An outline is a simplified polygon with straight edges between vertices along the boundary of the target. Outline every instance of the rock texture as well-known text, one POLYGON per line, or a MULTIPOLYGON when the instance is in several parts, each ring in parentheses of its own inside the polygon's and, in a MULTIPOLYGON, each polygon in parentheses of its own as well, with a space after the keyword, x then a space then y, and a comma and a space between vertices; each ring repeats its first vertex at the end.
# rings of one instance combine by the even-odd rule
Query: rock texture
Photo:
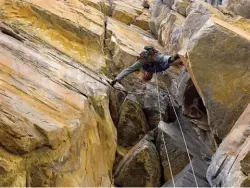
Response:
POLYGON ((177 13, 173 12, 171 12, 161 23, 159 30, 159 35, 158 37, 159 43, 163 45, 166 50, 167 51, 172 54, 176 54, 180 49, 180 44, 182 28, 182 24, 184 21, 184 17, 177 13))
POLYGON ((211 16, 208 14, 202 14, 198 12, 191 12, 188 16, 183 26, 182 34, 183 40, 183 44, 182 52, 185 65, 190 74, 195 85, 199 93, 203 100, 207 110, 209 122, 212 125, 215 132, 221 139, 229 132, 236 120, 244 110, 249 99, 248 91, 249 87, 248 73, 249 55, 249 27, 250 23, 248 21, 244 22, 239 20, 235 21, 223 20, 215 16, 211 16), (211 41, 209 49, 207 46, 207 41, 211 41), (209 59, 205 54, 212 54, 209 59), (231 46, 228 48, 223 48, 223 46, 231 46), (217 72, 219 74, 213 74, 217 72))
POLYGON ((208 167, 208 163, 204 161, 198 159, 194 159, 193 158, 192 163, 194 169, 194 173, 193 175, 193 172, 190 164, 185 167, 179 174, 175 176, 174 180, 174 184, 173 183, 172 179, 161 187, 173 187, 174 185, 175 184, 176 187, 197 187, 197 185, 200 187, 210 187, 210 186, 204 175, 206 172, 208 167), (196 179, 197 183, 197 184, 196 184, 194 177, 194 175, 195 174, 196 179))
POLYGON ((0 78, 1 82, 0 97, 1 150, 0 155, 1 167, 0 186, 111 186, 111 171, 115 155, 116 143, 116 131, 109 112, 108 88, 102 80, 95 72, 105 65, 102 46, 105 30, 103 16, 97 11, 81 4, 70 2, 52 1, 44 3, 43 1, 0 1, 1 7, 1 19, 7 24, 1 24, 0 43, 0 78), (91 15, 87 10, 93 10, 91 15), (56 26, 53 22, 57 22, 56 26))
POLYGON ((122 104, 119 119, 119 121, 117 125, 118 132, 117 137, 118 135, 118 144, 125 147, 130 147, 135 145, 140 141, 149 130, 146 118, 144 113, 140 104, 132 100, 127 97, 122 104))
POLYGON ((233 0, 223 0, 222 3, 222 5, 230 10, 231 10, 237 14, 249 19, 250 19, 250 1, 248 0, 237 0, 239 1, 233 0))
POLYGON ((212 186, 220 186, 224 187, 229 186, 238 187, 250 185, 247 183, 249 176, 249 146, 250 142, 249 140, 250 128, 249 122, 250 104, 244 112, 240 117, 226 138, 225 138, 213 157, 212 161, 210 165, 207 173, 207 177, 209 181, 212 186))
POLYGON ((149 187, 153 187, 160 186, 160 181, 161 175, 160 177, 161 170, 160 165, 159 158, 158 154, 154 145, 151 141, 146 138, 145 138, 128 153, 120 163, 116 170, 115 175, 114 173, 115 180, 115 184, 119 186, 124 186, 149 187))
POLYGON ((250 24, 248 18, 248 1, 192 0, 54 0, 47 1, 34 0, 0 0, 0 186, 31 187, 135 186, 173 186, 166 150, 170 161, 176 186, 196 186, 190 165, 191 160, 199 186, 250 186, 249 172, 248 125, 249 107, 245 109, 250 102, 249 91, 250 24), (110 87, 109 83, 121 70, 135 62, 137 57, 146 45, 153 46, 160 51, 169 55, 180 53, 184 65, 179 65, 153 76, 152 81, 144 82, 141 78, 143 73, 139 71, 125 78, 122 82, 110 87))

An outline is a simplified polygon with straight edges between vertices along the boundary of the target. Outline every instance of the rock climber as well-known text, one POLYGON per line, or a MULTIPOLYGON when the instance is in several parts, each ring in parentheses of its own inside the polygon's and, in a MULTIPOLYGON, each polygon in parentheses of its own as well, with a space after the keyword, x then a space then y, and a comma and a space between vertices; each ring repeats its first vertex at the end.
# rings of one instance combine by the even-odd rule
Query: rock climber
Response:
POLYGON ((132 73, 140 69, 141 68, 143 68, 144 72, 143 81, 148 81, 152 79, 153 73, 161 72, 166 70, 171 66, 180 64, 181 62, 180 58, 178 54, 173 56, 166 55, 161 53, 158 51, 153 47, 149 46, 145 46, 143 52, 141 52, 135 63, 131 66, 125 69, 120 73, 116 76, 116 78, 110 83, 112 87, 113 86, 127 76, 132 73))

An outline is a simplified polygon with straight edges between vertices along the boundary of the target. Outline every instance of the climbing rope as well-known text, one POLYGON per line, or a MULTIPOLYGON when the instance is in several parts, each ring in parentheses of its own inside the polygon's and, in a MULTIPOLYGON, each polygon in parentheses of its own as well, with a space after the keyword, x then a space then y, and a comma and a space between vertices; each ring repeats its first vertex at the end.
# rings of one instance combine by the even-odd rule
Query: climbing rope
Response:
MULTIPOLYGON (((164 146, 166 153, 168 163, 169 167, 172 180, 174 188, 175 187, 176 187, 175 185, 174 178, 171 165, 168 152, 165 142, 164 135, 163 136, 163 131, 162 129, 162 133, 161 137, 162 135, 162 141, 163 139, 164 146)), ((158 81, 157 74, 155 70, 156 76, 157 91, 158 99, 158 105, 160 117, 160 121, 162 121, 161 109, 160 100, 159 90, 158 81)))
MULTIPOLYGON (((198 184, 194 170, 190 155, 190 154, 186 141, 183 131, 181 124, 176 111, 174 107, 174 104, 169 91, 168 88, 166 88, 169 98, 170 101, 172 106, 178 123, 180 128, 184 143, 187 153, 190 163, 190 164, 194 178, 196 185, 197 188, 199 187, 198 184)), ((155 70, 156 76, 157 91, 158 97, 158 104, 160 115, 160 120, 161 120, 160 103, 159 95, 158 78, 157 73, 155 70)), ((171 167, 170 168, 170 170, 171 174, 174 187, 175 187, 174 180, 171 167)), ((172 166, 170 164, 170 163, 168 155, 167 148, 165 147, 167 155, 169 166, 172 166)), ((164 136, 163 138, 162 136, 164 143, 165 144, 164 136)), ((163 133, 162 131, 162 135, 163 137, 163 133)))

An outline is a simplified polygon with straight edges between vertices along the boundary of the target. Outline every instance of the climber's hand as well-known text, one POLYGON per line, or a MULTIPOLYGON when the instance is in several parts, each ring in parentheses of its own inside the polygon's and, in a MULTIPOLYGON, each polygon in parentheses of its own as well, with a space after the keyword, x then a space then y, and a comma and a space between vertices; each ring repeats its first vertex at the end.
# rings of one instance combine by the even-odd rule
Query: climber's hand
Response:
POLYGON ((110 85, 113 87, 117 82, 117 80, 114 80, 110 82, 110 85))

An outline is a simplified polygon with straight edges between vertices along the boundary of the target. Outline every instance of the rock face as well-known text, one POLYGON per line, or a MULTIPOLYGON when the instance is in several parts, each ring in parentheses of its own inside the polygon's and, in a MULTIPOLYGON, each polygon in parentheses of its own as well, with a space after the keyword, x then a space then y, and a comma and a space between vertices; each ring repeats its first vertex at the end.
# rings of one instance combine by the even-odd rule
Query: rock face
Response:
POLYGON ((181 33, 182 29, 181 26, 184 21, 184 17, 177 13, 173 12, 171 12, 167 17, 167 18, 162 21, 159 30, 159 35, 158 37, 159 43, 163 45, 166 50, 167 51, 172 54, 176 54, 180 49, 180 41, 181 33))
MULTIPOLYGON (((208 167, 208 163, 198 159, 193 159, 192 162, 197 183, 196 185, 196 183, 194 179, 193 170, 192 172, 191 166, 190 164, 185 167, 179 174, 175 176, 174 181, 176 187, 197 187, 197 184, 198 184, 199 187, 210 187, 210 186, 204 175, 206 172, 208 167)), ((169 181, 161 187, 173 187, 174 185, 172 180, 169 181)))
POLYGON ((189 14, 183 26, 182 35, 183 39, 182 58, 189 73, 199 93, 203 100, 207 110, 209 122, 212 125, 215 132, 221 139, 229 132, 236 120, 244 110, 249 99, 248 91, 249 89, 249 70, 249 39, 249 30, 250 22, 241 20, 236 21, 222 20, 215 16, 211 16, 208 14, 203 14, 194 11, 189 14), (210 43, 211 48, 207 48, 207 41, 214 41, 210 43), (209 59, 205 54, 212 54, 209 59), (223 46, 231 46, 227 48, 223 48, 223 46), (238 79, 234 79, 236 75, 238 79), (220 74, 213 74, 217 72, 220 74))
POLYGON ((250 185, 247 183, 249 175, 249 146, 250 142, 249 138, 250 130, 249 120, 250 106, 249 104, 244 112, 240 117, 226 138, 225 138, 213 157, 212 161, 210 165, 207 173, 207 177, 209 181, 212 186, 220 186, 224 187, 229 186, 237 187, 250 185))
POLYGON ((145 138, 128 153, 120 163, 116 170, 115 175, 114 173, 115 180, 115 184, 119 186, 126 186, 147 187, 153 187, 160 186, 160 180, 161 176, 160 175, 161 171, 158 154, 154 145, 151 141, 146 138, 145 138))
POLYGON ((173 186, 166 150, 172 167, 176 186, 196 186, 190 164, 191 160, 199 186, 250 186, 249 147, 248 148, 249 123, 248 119, 250 107, 242 114, 249 102, 249 83, 250 21, 235 14, 248 18, 248 1, 228 1, 212 0, 207 2, 196 0, 54 0, 47 1, 35 0, 0 0, 0 186, 31 187, 135 186, 173 186), (135 73, 125 78, 122 82, 110 87, 110 80, 123 69, 136 61, 137 57, 146 45, 153 46, 160 51, 169 55, 180 53, 184 65, 178 65, 156 75, 148 83, 141 80, 142 72, 135 73), (207 172, 212 155, 220 144, 207 172), (242 115, 231 131, 231 129, 241 113, 242 115), (186 152, 190 153, 190 160, 186 152))
POLYGON ((167 125, 165 125, 163 121, 159 126, 156 144, 157 149, 159 152, 161 161, 163 168, 164 178, 165 182, 166 182, 171 179, 171 174, 169 170, 169 165, 171 165, 172 171, 174 176, 178 174, 183 169, 187 166, 189 162, 188 157, 186 152, 180 148, 176 142, 171 136, 167 129, 167 125), (167 156, 167 155, 167 151, 169 156, 169 162, 167 156))
POLYGON ((6 24, 1 24, 0 41, 0 78, 1 82, 0 112, 1 142, 0 161, 1 171, 0 186, 111 186, 110 170, 112 169, 116 146, 116 131, 109 112, 109 102, 107 92, 108 88, 95 72, 105 65, 102 46, 105 31, 103 15, 94 9, 79 3, 56 1, 45 2, 39 1, 0 1, 1 7, 1 18, 6 24), (90 9, 92 13, 88 14, 90 9))
POLYGON ((170 7, 165 4, 162 0, 156 0, 152 6, 150 7, 151 17, 149 25, 150 27, 151 32, 155 35, 158 36, 158 30, 162 21, 167 17, 167 15, 170 11, 170 7))
POLYGON ((250 1, 248 0, 222 0, 222 4, 223 6, 229 8, 227 9, 231 10, 237 14, 249 19, 250 19, 250 1))
POLYGON ((130 147, 136 145, 144 136, 149 130, 146 118, 141 106, 139 103, 135 102, 127 97, 124 101, 121 107, 120 115, 118 125, 117 123, 118 135, 117 133, 118 139, 118 144, 125 147, 130 147))

